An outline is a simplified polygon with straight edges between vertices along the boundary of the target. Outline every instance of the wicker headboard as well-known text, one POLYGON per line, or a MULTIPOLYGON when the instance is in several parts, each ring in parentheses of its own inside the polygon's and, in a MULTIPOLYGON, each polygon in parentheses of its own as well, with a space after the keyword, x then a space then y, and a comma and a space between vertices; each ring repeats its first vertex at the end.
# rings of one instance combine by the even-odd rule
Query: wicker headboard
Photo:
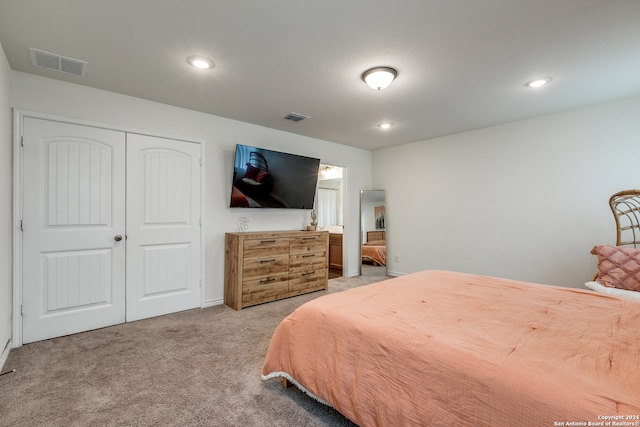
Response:
POLYGON ((635 189, 633 190, 626 190, 618 192, 612 195, 609 201, 610 206, 616 221, 616 228, 617 232, 616 241, 616 246, 627 246, 640 247, 640 190, 635 189))
POLYGON ((367 231, 367 242, 375 241, 386 240, 386 232, 384 231, 367 231))

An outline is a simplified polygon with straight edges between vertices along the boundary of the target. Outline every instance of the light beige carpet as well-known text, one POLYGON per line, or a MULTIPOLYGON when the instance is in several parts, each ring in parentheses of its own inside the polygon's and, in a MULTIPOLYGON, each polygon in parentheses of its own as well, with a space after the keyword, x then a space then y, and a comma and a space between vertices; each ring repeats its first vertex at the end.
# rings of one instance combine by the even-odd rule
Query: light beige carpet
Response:
MULTIPOLYGON (((279 380, 264 382, 260 379, 262 365, 271 336, 279 322, 301 304, 326 293, 321 291, 237 311, 221 306, 192 310, 25 345, 11 351, 2 371, 16 371, 0 377, 0 426, 313 426, 352 426, 350 422, 334 410, 315 401, 294 387, 283 389, 279 380)), ((331 279, 329 283, 329 293, 384 280, 384 276, 331 279)))

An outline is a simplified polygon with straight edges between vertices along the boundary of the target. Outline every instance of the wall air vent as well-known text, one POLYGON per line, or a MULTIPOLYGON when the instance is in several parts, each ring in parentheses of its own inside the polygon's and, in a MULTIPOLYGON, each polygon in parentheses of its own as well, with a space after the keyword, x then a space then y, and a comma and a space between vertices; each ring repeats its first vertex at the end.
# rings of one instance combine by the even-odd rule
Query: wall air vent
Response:
POLYGON ((82 77, 86 77, 87 66, 88 62, 66 57, 32 48, 29 48, 30 57, 33 65, 37 67, 48 69, 82 77))
POLYGON ((299 122, 305 119, 309 118, 309 116, 307 116, 293 112, 291 112, 282 117, 282 118, 295 122, 299 122))

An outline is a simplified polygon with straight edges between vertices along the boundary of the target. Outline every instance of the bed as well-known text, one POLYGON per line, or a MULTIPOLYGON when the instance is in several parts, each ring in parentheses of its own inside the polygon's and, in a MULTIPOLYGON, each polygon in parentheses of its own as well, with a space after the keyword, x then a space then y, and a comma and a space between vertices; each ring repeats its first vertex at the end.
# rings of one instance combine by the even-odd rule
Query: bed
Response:
POLYGON ((367 231, 367 241, 362 246, 362 261, 366 263, 370 263, 374 265, 382 266, 386 266, 386 235, 385 231, 367 231))
POLYGON ((321 297, 304 304, 282 321, 274 333, 264 363, 262 377, 265 381, 278 378, 291 382, 320 402, 330 405, 358 425, 449 425, 502 426, 510 425, 555 426, 575 422, 595 423, 615 420, 638 424, 640 412, 640 301, 581 290, 445 271, 424 271, 321 297))
POLYGON ((618 191, 609 198, 609 205, 615 219, 616 231, 616 245, 603 244, 594 246, 590 253, 597 256, 597 273, 591 281, 585 283, 586 287, 598 292, 631 298, 640 299, 640 189, 618 191))

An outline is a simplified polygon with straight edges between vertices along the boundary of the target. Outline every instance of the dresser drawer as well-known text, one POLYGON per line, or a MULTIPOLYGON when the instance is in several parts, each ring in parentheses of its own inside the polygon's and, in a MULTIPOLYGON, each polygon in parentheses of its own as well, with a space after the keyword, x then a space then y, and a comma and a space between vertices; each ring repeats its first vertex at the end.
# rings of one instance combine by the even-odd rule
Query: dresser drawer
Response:
POLYGON ((303 254, 313 252, 321 252, 324 250, 326 250, 327 240, 326 236, 313 235, 311 236, 296 237, 290 239, 290 249, 289 251, 291 255, 303 254))
POLYGON ((329 243, 332 244, 342 244, 343 236, 342 234, 337 234, 331 233, 333 234, 329 234, 329 243))
POLYGON ((269 257, 275 255, 289 255, 289 238, 266 238, 264 239, 248 239, 244 241, 243 258, 247 259, 250 258, 254 258, 269 257))
POLYGON ((296 255, 290 255, 290 263, 289 267, 292 272, 303 272, 312 270, 317 269, 322 269, 327 267, 327 263, 326 252, 321 252, 307 253, 296 255))
POLYGON ((279 298, 282 295, 288 293, 288 273, 275 275, 244 281, 242 289, 242 299, 244 304, 256 304, 264 302, 272 301, 279 298))
POLYGON ((293 294, 306 292, 314 290, 326 289, 327 277, 327 271, 325 267, 318 269, 295 273, 290 273, 289 278, 289 292, 293 294))
POLYGON ((289 255, 267 255, 267 257, 261 258, 257 258, 245 259, 243 263, 243 282, 259 277, 264 277, 273 275, 286 274, 289 269, 289 255))

